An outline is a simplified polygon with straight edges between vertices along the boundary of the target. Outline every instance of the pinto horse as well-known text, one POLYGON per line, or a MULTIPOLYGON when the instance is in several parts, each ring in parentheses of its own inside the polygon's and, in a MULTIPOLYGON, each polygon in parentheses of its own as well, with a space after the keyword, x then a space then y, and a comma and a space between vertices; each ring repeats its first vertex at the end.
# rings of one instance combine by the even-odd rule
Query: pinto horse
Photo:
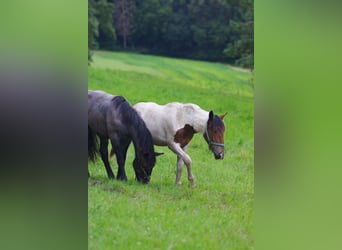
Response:
POLYGON ((131 141, 133 141, 135 152, 135 157, 133 165, 137 181, 144 183, 148 183, 154 166, 156 161, 156 156, 160 154, 154 152, 152 137, 144 122, 137 113, 125 99, 121 96, 114 96, 101 91, 88 91, 88 158, 94 162, 97 152, 99 151, 109 178, 113 180, 114 176, 108 158, 108 140, 110 140, 112 145, 112 152, 116 154, 118 168, 117 179, 123 180, 127 180, 124 165, 125 165, 127 150, 131 141), (100 139, 100 148, 97 147, 97 135, 100 139))
POLYGON ((160 105, 150 102, 141 102, 133 106, 145 122, 152 135, 154 144, 160 146, 166 146, 177 155, 177 163, 176 184, 181 185, 181 173, 183 164, 185 163, 187 168, 188 178, 191 185, 195 186, 194 176, 193 176, 191 167, 192 163, 190 156, 186 152, 193 135, 198 132, 203 134, 204 138, 208 144, 210 150, 213 152, 215 159, 224 159, 224 138, 225 126, 223 122, 223 119, 226 113, 220 116, 214 115, 213 111, 208 112, 202 109, 198 105, 192 104, 184 104, 175 102, 164 105, 160 105))

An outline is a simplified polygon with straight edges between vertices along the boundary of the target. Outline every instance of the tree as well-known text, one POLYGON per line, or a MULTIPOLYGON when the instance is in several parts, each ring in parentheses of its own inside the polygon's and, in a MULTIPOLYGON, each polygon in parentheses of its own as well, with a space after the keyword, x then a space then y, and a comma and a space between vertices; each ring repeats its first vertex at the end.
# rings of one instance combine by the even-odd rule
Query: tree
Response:
POLYGON ((134 28, 132 34, 132 43, 137 46, 138 50, 142 49, 150 53, 158 54, 162 54, 167 46, 165 42, 164 34, 172 12, 170 2, 172 0, 136 0, 136 10, 134 13, 134 28))
POLYGON ((116 34, 114 26, 114 19, 113 15, 114 11, 114 4, 105 0, 98 0, 96 6, 97 12, 97 16, 99 23, 99 35, 98 39, 99 47, 103 49, 113 49, 116 41, 116 34))
POLYGON ((115 23, 118 33, 122 38, 123 42, 123 47, 127 49, 127 42, 132 30, 133 20, 133 13, 135 8, 134 4, 132 0, 117 0, 116 3, 115 19, 115 23))
POLYGON ((236 63, 241 66, 250 68, 252 71, 254 68, 254 0, 230 0, 230 2, 234 3, 236 11, 238 14, 236 20, 231 21, 230 25, 232 29, 236 34, 233 42, 229 43, 227 47, 224 51, 226 54, 234 58, 236 63))
POLYGON ((88 0, 88 63, 90 63, 92 54, 91 55, 91 50, 95 49, 98 47, 97 38, 99 34, 98 29, 99 22, 96 16, 97 11, 95 6, 96 4, 94 0, 88 0))
POLYGON ((109 2, 106 0, 98 0, 100 1, 92 0, 88 0, 88 63, 92 62, 91 61, 91 55, 92 57, 91 51, 99 48, 106 49, 112 49, 116 40, 116 36, 115 31, 113 24, 113 14, 114 4, 109 2))
POLYGON ((201 0, 203 1, 194 0, 188 5, 190 20, 190 31, 193 35, 192 39, 194 44, 192 55, 193 58, 209 60, 222 60, 226 59, 226 55, 222 52, 225 48, 230 40, 231 33, 231 29, 229 25, 229 21, 231 17, 231 10, 230 6, 226 1, 220 0, 201 0))
POLYGON ((254 15, 253 0, 88 0, 88 29, 89 51, 96 48, 114 50, 118 47, 117 36, 123 48, 127 48, 129 43, 135 51, 161 55, 215 61, 234 62, 244 67, 254 68, 254 15))
POLYGON ((172 5, 169 16, 168 21, 165 25, 165 29, 163 35, 165 42, 166 54, 168 55, 180 57, 188 57, 188 53, 191 52, 194 46, 192 37, 193 37, 191 30, 191 26, 189 12, 188 8, 189 0, 183 1, 185 0, 174 0, 171 5, 172 5))

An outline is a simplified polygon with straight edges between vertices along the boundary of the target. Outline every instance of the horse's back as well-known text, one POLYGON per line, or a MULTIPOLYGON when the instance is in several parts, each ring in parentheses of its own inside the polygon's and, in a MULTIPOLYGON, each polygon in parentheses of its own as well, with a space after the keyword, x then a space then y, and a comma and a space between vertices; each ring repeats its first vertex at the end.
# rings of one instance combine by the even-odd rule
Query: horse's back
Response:
POLYGON ((185 125, 185 120, 183 108, 184 104, 176 102, 169 103, 165 105, 161 105, 151 102, 140 102, 142 103, 137 103, 134 107, 144 121, 151 133, 155 144, 157 145, 164 146, 169 142, 173 140, 177 130, 181 128, 185 125))
POLYGON ((163 105, 158 104, 153 102, 139 102, 133 106, 135 109, 142 113, 153 113, 157 112, 157 114, 160 113, 167 113, 167 111, 171 111, 177 110, 183 107, 184 104, 178 102, 174 102, 163 105))
POLYGON ((116 111, 116 104, 126 100, 121 96, 116 96, 112 95, 100 90, 93 91, 88 89, 88 126, 96 132, 102 136, 108 136, 115 127, 118 127, 117 121, 115 113, 116 111))
POLYGON ((89 115, 91 116, 97 113, 102 113, 104 116, 104 113, 109 106, 110 106, 111 100, 112 100, 114 96, 109 94, 102 91, 96 90, 98 91, 92 91, 88 90, 88 118, 89 120, 89 115))
POLYGON ((138 112, 145 121, 153 121, 153 123, 163 125, 159 123, 166 123, 164 122, 175 124, 176 127, 183 126, 186 119, 186 116, 190 116, 194 113, 201 109, 197 104, 186 103, 186 104, 178 102, 173 102, 162 105, 152 102, 140 102, 133 106, 138 112))
POLYGON ((169 104, 165 105, 160 105, 156 103, 152 102, 142 102, 135 104, 133 107, 139 114, 143 119, 145 122, 152 121, 158 124, 162 122, 166 119, 166 120, 170 120, 166 117, 171 116, 172 116, 175 109, 170 108, 169 104))
POLYGON ((164 107, 163 105, 160 105, 156 103, 150 102, 142 102, 135 104, 133 107, 144 121, 148 128, 152 127, 153 122, 156 126, 160 126, 164 119, 165 114, 164 107))
POLYGON ((88 90, 88 103, 95 100, 103 102, 113 99, 113 98, 117 96, 113 95, 112 95, 101 90, 88 90))

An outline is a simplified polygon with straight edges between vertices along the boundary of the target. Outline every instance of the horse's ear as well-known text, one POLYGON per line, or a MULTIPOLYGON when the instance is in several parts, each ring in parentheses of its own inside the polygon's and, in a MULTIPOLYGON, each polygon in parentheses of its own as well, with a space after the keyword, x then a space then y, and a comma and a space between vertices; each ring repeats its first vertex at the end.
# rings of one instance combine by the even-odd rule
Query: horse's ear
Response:
POLYGON ((214 115, 213 111, 210 111, 209 114, 209 121, 212 120, 213 120, 214 115))
POLYGON ((223 119, 227 114, 227 112, 226 112, 218 117, 222 120, 223 120, 223 119))
POLYGON ((165 153, 162 153, 154 152, 154 154, 156 157, 164 154, 165 153))

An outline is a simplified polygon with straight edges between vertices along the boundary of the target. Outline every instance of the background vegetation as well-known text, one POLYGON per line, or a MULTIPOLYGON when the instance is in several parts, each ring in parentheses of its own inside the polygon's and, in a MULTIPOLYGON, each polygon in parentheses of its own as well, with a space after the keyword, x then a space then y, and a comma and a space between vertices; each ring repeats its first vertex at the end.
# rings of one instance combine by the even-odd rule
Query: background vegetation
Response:
POLYGON ((89 49, 116 50, 128 50, 143 53, 185 58, 233 63, 252 69, 254 68, 254 13, 253 0, 88 0, 89 16, 88 33, 89 49))
MULTIPOLYGON (((153 171, 150 184, 144 185, 135 182, 132 164, 135 150, 130 146, 126 163, 127 182, 108 180, 103 164, 99 159, 95 164, 89 163, 89 170, 91 177, 88 181, 88 249, 254 249, 253 239, 254 167, 253 157, 254 153, 254 117, 253 110, 254 86, 251 80, 251 74, 239 71, 227 65, 219 63, 212 63, 152 56, 122 53, 98 52, 93 53, 93 62, 89 70, 89 89, 101 89, 113 94, 125 96, 131 104, 142 101, 152 101, 163 104, 174 101, 196 103, 206 110, 212 110, 218 114, 229 112, 225 119, 226 128, 225 139, 225 159, 221 161, 215 160, 201 134, 195 135, 188 150, 193 162, 193 171, 198 186, 194 189, 187 186, 186 168, 183 169, 183 186, 175 186, 176 156, 165 147, 156 147, 156 151, 165 153, 157 159, 157 163, 153 171)), ((118 168, 112 159, 112 166, 115 174, 118 168)))

